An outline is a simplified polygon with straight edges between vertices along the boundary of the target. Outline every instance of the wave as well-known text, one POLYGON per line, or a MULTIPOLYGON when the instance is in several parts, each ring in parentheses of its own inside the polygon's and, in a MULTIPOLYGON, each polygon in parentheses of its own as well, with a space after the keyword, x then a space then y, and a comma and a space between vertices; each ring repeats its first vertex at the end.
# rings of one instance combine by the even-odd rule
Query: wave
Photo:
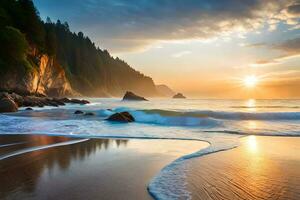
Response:
POLYGON ((42 150, 55 147, 64 146, 78 143, 87 141, 90 139, 78 139, 80 140, 75 140, 71 141, 63 142, 47 145, 40 146, 28 148, 13 152, 8 154, 2 155, 0 157, 0 161, 6 159, 23 154, 36 151, 42 150))
POLYGON ((194 118, 201 119, 210 118, 214 119, 231 120, 300 120, 300 112, 241 112, 219 111, 204 110, 194 111, 190 111, 186 112, 178 111, 162 110, 158 109, 154 109, 152 110, 142 110, 140 111, 144 113, 144 116, 140 115, 139 116, 139 117, 154 116, 158 115, 162 117, 180 117, 181 119, 190 118, 188 119, 194 118))
POLYGON ((219 126, 223 125, 222 124, 222 122, 214 119, 206 118, 200 118, 192 116, 165 116, 158 113, 156 114, 150 114, 146 112, 140 111, 131 111, 130 113, 133 115, 136 120, 136 122, 145 123, 146 123, 169 126, 199 126, 205 128, 211 128, 219 126))
POLYGON ((186 185, 186 175, 188 168, 186 161, 192 158, 198 157, 218 152, 232 149, 238 147, 238 143, 236 140, 235 142, 231 141, 231 142, 221 145, 217 143, 210 143, 210 146, 199 151, 182 157, 174 161, 170 164, 163 168, 150 182, 147 188, 149 192, 153 198, 158 199, 192 199, 191 195, 186 185))

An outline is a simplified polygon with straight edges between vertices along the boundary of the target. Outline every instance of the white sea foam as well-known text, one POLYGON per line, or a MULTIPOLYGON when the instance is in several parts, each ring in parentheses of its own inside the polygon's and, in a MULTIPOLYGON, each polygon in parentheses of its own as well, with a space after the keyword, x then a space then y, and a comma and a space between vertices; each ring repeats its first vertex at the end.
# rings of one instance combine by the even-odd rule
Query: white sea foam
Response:
POLYGON ((83 142, 89 140, 87 139, 81 139, 79 140, 73 140, 65 142, 63 142, 47 145, 40 146, 28 148, 17 151, 11 153, 5 154, 0 156, 0 161, 6 159, 23 154, 31 152, 36 151, 42 150, 55 147, 64 146, 78 143, 83 142))

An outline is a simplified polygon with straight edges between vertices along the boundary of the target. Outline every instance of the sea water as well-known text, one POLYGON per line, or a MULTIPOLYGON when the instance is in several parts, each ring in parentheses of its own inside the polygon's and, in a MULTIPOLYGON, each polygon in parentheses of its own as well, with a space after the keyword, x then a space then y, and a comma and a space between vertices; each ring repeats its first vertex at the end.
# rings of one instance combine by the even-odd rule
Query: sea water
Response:
POLYGON ((112 98, 107 99, 101 98, 91 98, 91 104, 83 105, 68 104, 58 108, 49 107, 39 108, 34 108, 34 111, 27 111, 23 109, 16 113, 0 115, 0 134, 37 134, 62 135, 85 138, 96 137, 155 139, 195 140, 206 141, 210 143, 209 147, 193 154, 182 157, 167 166, 149 183, 148 190, 156 199, 188 199, 192 196, 186 188, 185 177, 185 173, 187 169, 184 163, 186 159, 206 154, 229 149, 238 146, 239 138, 246 135, 287 136, 300 136, 300 100, 223 100, 201 99, 151 99, 148 101, 121 101, 120 99, 112 98), (134 123, 119 123, 106 121, 105 119, 112 114, 120 111, 127 111, 131 113, 137 121, 134 123), (74 110, 79 110, 95 113, 95 116, 74 115, 74 110))

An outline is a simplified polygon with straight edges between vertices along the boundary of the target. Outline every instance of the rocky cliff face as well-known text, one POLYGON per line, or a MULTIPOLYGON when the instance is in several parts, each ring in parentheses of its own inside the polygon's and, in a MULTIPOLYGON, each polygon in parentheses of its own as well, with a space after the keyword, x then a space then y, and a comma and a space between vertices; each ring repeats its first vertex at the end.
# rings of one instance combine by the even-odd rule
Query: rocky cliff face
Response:
POLYGON ((68 80, 67 80, 64 69, 52 58, 46 55, 42 55, 40 58, 39 66, 37 70, 33 73, 32 74, 32 85, 31 90, 38 93, 44 94, 48 96, 66 96, 71 95, 75 92, 73 92, 68 80))
POLYGON ((45 95, 50 96, 71 96, 76 94, 72 89, 66 77, 65 72, 61 66, 57 63, 56 63, 54 59, 45 54, 43 55, 33 57, 36 59, 37 65, 34 69, 29 72, 24 73, 16 71, 11 71, 5 74, 3 78, 0 81, 0 90, 15 91, 21 94, 36 93, 45 95))

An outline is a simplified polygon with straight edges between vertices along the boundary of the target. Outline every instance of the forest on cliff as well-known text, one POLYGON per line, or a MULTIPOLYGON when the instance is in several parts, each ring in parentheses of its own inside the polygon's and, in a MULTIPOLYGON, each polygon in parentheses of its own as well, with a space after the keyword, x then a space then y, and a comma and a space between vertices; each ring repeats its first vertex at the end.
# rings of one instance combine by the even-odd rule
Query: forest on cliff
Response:
POLYGON ((86 36, 81 32, 76 33, 71 31, 67 22, 62 23, 61 21, 52 22, 49 17, 45 21, 41 20, 39 14, 31 0, 1 0, 0 5, 0 74, 3 77, 10 77, 5 75, 11 73, 17 73, 20 78, 24 77, 33 71, 38 71, 39 64, 41 55, 47 55, 62 67, 70 84, 74 90, 84 95, 103 96, 109 95, 116 96, 122 95, 127 90, 131 90, 143 95, 150 96, 155 96, 157 93, 153 80, 149 77, 135 70, 124 61, 118 58, 113 58, 107 50, 103 50, 98 47, 86 36))

